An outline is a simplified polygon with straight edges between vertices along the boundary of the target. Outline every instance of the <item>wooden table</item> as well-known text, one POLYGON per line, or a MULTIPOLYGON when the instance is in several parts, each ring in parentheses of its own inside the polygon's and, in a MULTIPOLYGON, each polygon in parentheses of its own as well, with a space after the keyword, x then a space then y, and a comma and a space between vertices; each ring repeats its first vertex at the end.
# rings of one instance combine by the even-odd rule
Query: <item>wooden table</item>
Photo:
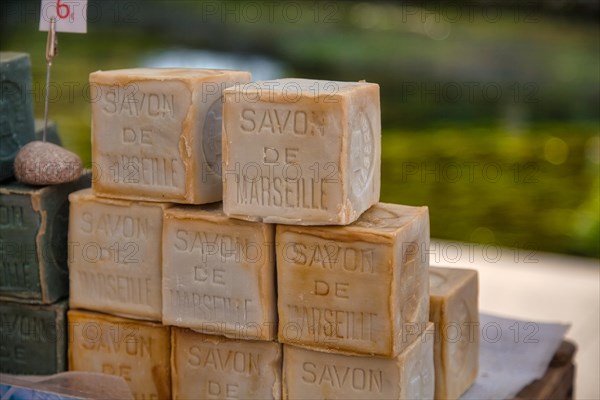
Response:
POLYGON ((574 343, 567 341, 563 341, 554 356, 544 376, 522 389, 513 400, 536 399, 573 399, 575 374, 575 366, 573 362, 573 358, 576 351, 576 347, 574 343))

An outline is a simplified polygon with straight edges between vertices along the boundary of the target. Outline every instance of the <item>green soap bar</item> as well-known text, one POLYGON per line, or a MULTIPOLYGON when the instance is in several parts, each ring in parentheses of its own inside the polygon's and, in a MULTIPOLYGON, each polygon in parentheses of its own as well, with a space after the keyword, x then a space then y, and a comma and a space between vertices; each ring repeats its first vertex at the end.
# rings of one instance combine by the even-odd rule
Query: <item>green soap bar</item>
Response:
POLYGON ((68 301, 63 301, 50 305, 32 305, 13 302, 0 302, 0 372, 15 374, 42 375, 60 372, 67 370, 67 323, 66 314, 68 301))
MULTIPOLYGON (((46 140, 51 143, 53 143, 62 147, 62 143, 59 135, 58 134, 58 130, 56 125, 54 121, 48 120, 48 128, 46 140)), ((36 140, 43 141, 43 132, 44 124, 43 119, 35 119, 35 134, 36 140)))
POLYGON ((13 176, 13 163, 18 150, 25 144, 35 139, 34 120, 31 93, 31 63, 28 53, 0 52, 0 180, 4 180, 13 176))
POLYGON ((60 185, 41 187, 28 186, 14 181, 0 185, 0 298, 30 303, 41 303, 48 304, 68 295, 68 268, 67 264, 68 250, 67 236, 69 211, 68 194, 90 186, 90 174, 86 173, 77 181, 60 185))

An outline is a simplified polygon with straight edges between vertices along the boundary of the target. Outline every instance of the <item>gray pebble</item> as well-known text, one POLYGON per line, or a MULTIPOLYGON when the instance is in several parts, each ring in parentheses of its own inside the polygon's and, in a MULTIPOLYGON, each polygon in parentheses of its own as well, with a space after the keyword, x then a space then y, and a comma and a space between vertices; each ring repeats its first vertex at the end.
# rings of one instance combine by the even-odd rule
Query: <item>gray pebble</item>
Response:
POLYGON ((32 185, 51 185, 64 183, 76 180, 81 176, 83 168, 81 159, 74 153, 52 143, 39 141, 32 141, 21 148, 15 159, 14 164, 15 176, 20 182, 32 185))

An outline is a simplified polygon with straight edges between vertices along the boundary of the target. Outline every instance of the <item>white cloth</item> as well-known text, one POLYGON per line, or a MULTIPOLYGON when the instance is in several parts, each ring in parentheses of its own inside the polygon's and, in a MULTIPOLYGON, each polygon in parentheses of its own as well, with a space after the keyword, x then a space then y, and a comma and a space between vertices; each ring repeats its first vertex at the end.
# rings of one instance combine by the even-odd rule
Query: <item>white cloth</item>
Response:
POLYGON ((555 323, 544 323, 511 319, 485 314, 480 314, 481 339, 479 365, 479 374, 475 384, 460 398, 465 400, 470 399, 510 399, 531 382, 542 377, 548 367, 550 361, 560 345, 569 326, 555 323))

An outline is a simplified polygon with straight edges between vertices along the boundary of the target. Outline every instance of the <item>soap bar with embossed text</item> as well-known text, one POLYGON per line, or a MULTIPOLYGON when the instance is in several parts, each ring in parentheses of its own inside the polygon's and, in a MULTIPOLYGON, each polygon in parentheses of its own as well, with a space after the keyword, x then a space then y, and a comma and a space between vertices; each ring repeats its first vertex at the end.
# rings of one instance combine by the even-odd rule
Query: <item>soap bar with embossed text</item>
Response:
POLYGON ((161 282, 161 251, 163 212, 170 206, 165 204, 103 198, 95 196, 90 188, 70 194, 69 247, 70 306, 131 317, 160 321, 162 309, 161 282))
POLYGON ((434 394, 433 344, 434 340, 433 324, 425 324, 418 337, 413 338, 399 355, 392 359, 373 357, 350 356, 338 354, 328 354, 304 349, 290 345, 284 345, 283 399, 426 399, 432 399, 434 394))
POLYGON ((414 207, 380 203, 367 210, 354 224, 346 226, 309 227, 278 225, 276 232, 279 327, 278 334, 280 342, 307 347, 320 351, 396 357, 418 331, 414 327, 427 322, 429 315, 428 267, 429 219, 427 207, 414 207))
POLYGON ((163 323, 189 328, 206 333, 246 339, 275 340, 277 315, 275 282, 274 225, 255 223, 227 218, 222 211, 221 203, 203 206, 182 206, 169 209, 165 212, 163 242, 163 323))
POLYGON ((5 301, 0 301, 0 372, 13 374, 34 375, 41 375, 52 374, 67 370, 67 322, 66 318, 67 302, 63 301, 50 305, 34 305, 5 301))
POLYGON ((430 320, 435 324, 438 337, 434 345, 435 375, 435 399, 458 399, 474 383, 478 372, 479 344, 478 275, 476 270, 432 267, 430 271, 430 320))
POLYGON ((222 197, 221 168, 222 91, 229 86, 250 81, 251 74, 245 71, 173 68, 163 69, 139 68, 96 72, 90 74, 92 108, 92 157, 95 164, 93 187, 97 195, 142 200, 197 204, 219 201, 222 197))
POLYGON ((68 195, 72 192, 90 186, 90 174, 85 174, 76 181, 54 186, 38 187, 31 186, 12 181, 0 185, 0 298, 29 303, 52 303, 68 295, 68 274, 67 259, 68 255, 67 232, 69 213, 68 195))
POLYGON ((232 398, 255 399, 281 399, 282 345, 275 342, 236 340, 198 333, 187 329, 172 328, 172 354, 171 359, 173 394, 174 399, 207 399, 211 398, 228 399, 232 398))
POLYGON ((156 400, 171 399, 170 350, 170 328, 156 323, 140 321, 91 312, 75 310, 70 310, 68 314, 69 330, 69 341, 68 358, 70 371, 82 371, 102 373, 120 376, 128 383, 135 399, 156 400))
POLYGON ((381 131, 379 89, 378 84, 362 82, 340 82, 297 79, 282 79, 270 81, 260 81, 225 89, 223 132, 223 197, 225 213, 232 217, 256 221, 300 225, 345 225, 354 221, 367 209, 379 200, 380 186, 381 131))
POLYGON ((22 146, 35 139, 34 118, 31 95, 32 88, 31 63, 29 55, 25 53, 9 52, 0 52, 0 181, 12 177, 14 172, 13 163, 17 153, 22 146))

